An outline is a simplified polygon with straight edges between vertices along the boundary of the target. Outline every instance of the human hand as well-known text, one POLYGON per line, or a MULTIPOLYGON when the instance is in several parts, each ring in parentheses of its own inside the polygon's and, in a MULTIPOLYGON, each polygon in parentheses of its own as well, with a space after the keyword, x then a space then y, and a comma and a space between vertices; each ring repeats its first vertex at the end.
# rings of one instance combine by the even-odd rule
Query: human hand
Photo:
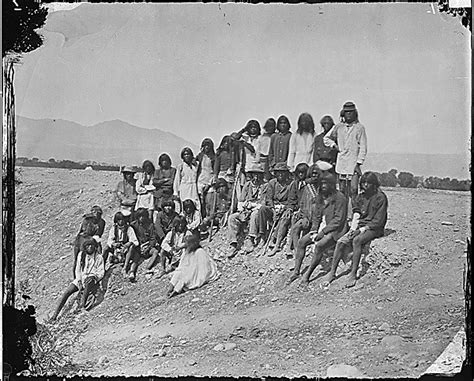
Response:
POLYGON ((318 232, 314 239, 316 241, 317 241, 321 240, 324 236, 325 235, 323 231, 319 231, 321 232, 318 232))

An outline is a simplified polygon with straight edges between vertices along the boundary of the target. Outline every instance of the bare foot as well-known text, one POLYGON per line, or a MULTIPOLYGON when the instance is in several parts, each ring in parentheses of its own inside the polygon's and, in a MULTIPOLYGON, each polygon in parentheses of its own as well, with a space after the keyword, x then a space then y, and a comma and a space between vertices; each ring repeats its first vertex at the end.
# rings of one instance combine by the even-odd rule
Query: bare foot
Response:
POLYGON ((305 277, 301 280, 300 284, 301 288, 306 289, 309 287, 309 279, 305 277))
POLYGON ((328 287, 335 279, 335 274, 329 273, 323 279, 322 284, 321 282, 322 287, 328 287))
POLYGON ((273 257, 279 250, 278 246, 277 248, 276 246, 275 249, 274 247, 268 255, 268 257, 273 257))
POLYGON ((355 275, 349 274, 348 279, 345 285, 346 288, 350 288, 355 286, 357 280, 355 275))
POLYGON ((287 284, 291 284, 291 283, 296 280, 301 276, 298 274, 293 274, 289 279, 287 282, 287 284))
POLYGON ((231 259, 232 258, 236 256, 239 250, 237 248, 233 248, 229 254, 228 253, 227 258, 231 259))
POLYGON ((157 279, 159 279, 165 275, 166 274, 165 270, 161 270, 159 274, 157 275, 157 279))

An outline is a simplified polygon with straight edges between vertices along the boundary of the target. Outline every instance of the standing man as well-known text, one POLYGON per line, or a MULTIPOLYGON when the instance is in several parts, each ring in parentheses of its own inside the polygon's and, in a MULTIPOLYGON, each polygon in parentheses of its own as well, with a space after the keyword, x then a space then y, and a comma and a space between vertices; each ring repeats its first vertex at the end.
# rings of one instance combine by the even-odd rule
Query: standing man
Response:
POLYGON ((320 161, 324 161, 330 164, 335 167, 337 155, 337 149, 334 147, 329 147, 325 145, 323 140, 325 135, 332 129, 335 124, 332 117, 329 115, 324 115, 320 121, 320 124, 323 129, 323 132, 315 136, 314 141, 313 159, 313 163, 320 161))
POLYGON ((136 184, 136 180, 134 177, 136 171, 133 167, 129 166, 125 166, 120 170, 124 178, 116 185, 116 196, 119 201, 119 206, 123 209, 132 212, 135 210, 135 206, 137 199, 136 184))
POLYGON ((341 111, 341 122, 334 126, 323 138, 324 144, 329 147, 337 148, 338 154, 336 164, 336 172, 339 178, 339 186, 341 191, 349 198, 353 201, 358 192, 358 184, 361 173, 361 167, 364 162, 367 152, 367 140, 365 128, 359 121, 358 116, 358 112, 354 103, 350 102, 346 102, 341 111))

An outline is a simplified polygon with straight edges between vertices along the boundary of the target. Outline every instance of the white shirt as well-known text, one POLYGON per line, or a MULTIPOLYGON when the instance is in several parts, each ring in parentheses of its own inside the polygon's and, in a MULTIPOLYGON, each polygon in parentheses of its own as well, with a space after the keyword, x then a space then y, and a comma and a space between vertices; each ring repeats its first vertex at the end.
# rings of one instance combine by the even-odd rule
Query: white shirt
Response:
POLYGON ((357 163, 363 165, 367 152, 367 140, 365 128, 362 124, 356 123, 349 125, 345 123, 339 123, 332 128, 323 138, 324 144, 331 147, 337 145, 339 150, 335 169, 338 174, 353 174, 357 163))
POLYGON ((292 134, 289 144, 289 153, 288 157, 287 164, 290 168, 290 171, 294 171, 294 170, 298 164, 303 163, 310 165, 312 164, 313 154, 313 150, 314 134, 305 132, 301 134, 297 133, 292 134))

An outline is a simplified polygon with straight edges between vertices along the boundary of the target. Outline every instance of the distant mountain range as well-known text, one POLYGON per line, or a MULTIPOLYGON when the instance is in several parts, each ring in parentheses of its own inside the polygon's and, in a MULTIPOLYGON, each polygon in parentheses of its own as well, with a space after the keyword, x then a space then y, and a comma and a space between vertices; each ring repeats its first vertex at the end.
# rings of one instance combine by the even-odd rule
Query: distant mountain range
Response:
MULTIPOLYGON (((115 120, 104 122, 91 126, 84 126, 74 122, 57 119, 44 119, 38 120, 17 116, 17 157, 38 158, 45 161, 51 158, 58 160, 87 161, 94 161, 102 163, 123 165, 128 164, 140 165, 146 159, 151 159, 155 164, 159 154, 163 152, 169 153, 175 165, 180 161, 179 155, 182 148, 189 145, 197 155, 198 150, 197 146, 174 134, 156 129, 149 129, 141 128, 119 120, 115 120)), ((470 158, 467 153, 447 155, 441 154, 369 153, 362 169, 380 172, 386 172, 393 168, 399 171, 406 171, 418 176, 429 176, 448 177, 462 179, 470 178, 469 168, 470 158)))
POLYGON ((38 120, 17 116, 17 157, 26 157, 31 158, 36 157, 42 160, 48 160, 52 157, 56 160, 91 161, 102 163, 124 165, 140 165, 144 160, 149 159, 156 165, 157 157, 164 152, 169 153, 174 165, 179 162, 181 149, 189 145, 197 155, 197 146, 174 134, 157 129, 149 129, 141 128, 119 120, 106 121, 92 126, 84 126, 74 122, 58 119, 44 119, 38 120))

